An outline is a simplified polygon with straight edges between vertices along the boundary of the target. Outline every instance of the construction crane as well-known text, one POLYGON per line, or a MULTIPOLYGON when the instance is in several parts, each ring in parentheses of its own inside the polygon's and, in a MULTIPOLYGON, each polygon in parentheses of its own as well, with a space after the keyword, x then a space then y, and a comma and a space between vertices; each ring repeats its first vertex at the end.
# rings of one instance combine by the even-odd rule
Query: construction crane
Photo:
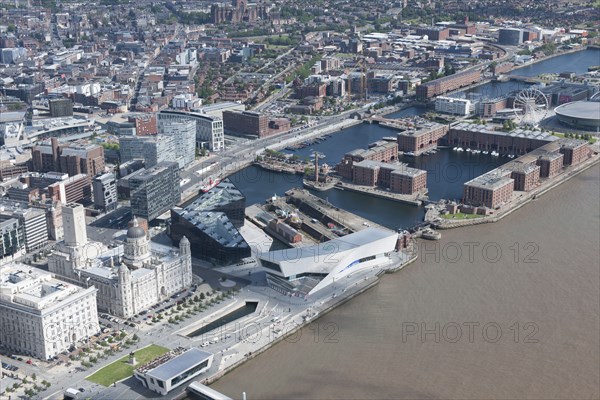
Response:
POLYGON ((360 81, 360 89, 359 87, 360 95, 360 99, 366 100, 367 94, 367 81, 366 79, 367 71, 365 59, 361 57, 354 66, 350 69, 345 69, 344 73, 345 72, 348 77, 347 97, 349 102, 352 98, 352 80, 350 77, 350 71, 354 72, 358 68, 361 74, 360 81))

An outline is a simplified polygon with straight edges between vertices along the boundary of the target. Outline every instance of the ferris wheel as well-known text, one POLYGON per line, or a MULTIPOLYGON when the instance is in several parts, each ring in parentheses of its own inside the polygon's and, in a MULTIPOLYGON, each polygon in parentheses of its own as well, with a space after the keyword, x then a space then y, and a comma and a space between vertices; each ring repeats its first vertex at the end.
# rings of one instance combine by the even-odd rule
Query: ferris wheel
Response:
POLYGON ((527 88, 518 93, 514 100, 513 109, 517 123, 522 126, 535 127, 548 115, 548 99, 540 90, 533 88, 527 88))

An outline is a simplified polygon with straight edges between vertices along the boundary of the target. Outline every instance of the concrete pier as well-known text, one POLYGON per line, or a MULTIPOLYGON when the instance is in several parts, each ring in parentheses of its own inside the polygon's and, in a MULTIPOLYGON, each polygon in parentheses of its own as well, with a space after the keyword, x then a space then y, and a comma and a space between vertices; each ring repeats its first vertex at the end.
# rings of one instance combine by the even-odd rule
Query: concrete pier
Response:
POLYGON ((427 195, 420 193, 408 195, 385 191, 375 187, 369 187, 357 185, 346 182, 339 182, 335 187, 336 189, 343 190, 347 190, 393 201, 418 206, 422 205, 423 200, 427 199, 427 195))

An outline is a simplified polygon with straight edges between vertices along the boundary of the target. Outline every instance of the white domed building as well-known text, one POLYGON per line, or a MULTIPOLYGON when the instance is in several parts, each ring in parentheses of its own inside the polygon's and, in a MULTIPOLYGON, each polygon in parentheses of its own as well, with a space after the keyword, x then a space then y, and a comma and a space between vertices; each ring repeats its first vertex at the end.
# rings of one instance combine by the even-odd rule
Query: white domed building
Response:
MULTIPOLYGON (((186 237, 182 238, 178 248, 159 244, 151 241, 148 234, 134 217, 131 227, 127 231, 122 244, 110 248, 101 243, 89 241, 85 238, 65 238, 65 242, 61 242, 49 259, 49 270, 67 280, 88 287, 93 285, 98 289, 97 296, 98 310, 121 317, 127 318, 137 314, 166 299, 170 296, 192 285, 192 269, 190 243, 186 237)), ((64 218, 63 223, 72 227, 67 226, 67 231, 85 235, 85 220, 83 216, 83 207, 77 203, 64 206, 63 215, 71 215, 71 218, 64 218)))

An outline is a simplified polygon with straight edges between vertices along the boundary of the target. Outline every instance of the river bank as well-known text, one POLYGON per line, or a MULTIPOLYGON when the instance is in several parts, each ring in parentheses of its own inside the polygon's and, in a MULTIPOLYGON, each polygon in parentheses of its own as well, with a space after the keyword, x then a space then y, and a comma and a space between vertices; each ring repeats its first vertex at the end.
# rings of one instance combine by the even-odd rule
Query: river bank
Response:
POLYGON ((577 48, 553 53, 554 54, 544 56, 544 57, 532 59, 533 60, 529 62, 521 65, 515 65, 510 70, 509 74, 517 70, 524 68, 558 57, 575 53, 583 51, 588 50, 588 46, 582 46, 581 48, 577 48))
POLYGON ((588 169, 600 164, 600 157, 597 152, 589 159, 575 166, 571 167, 559 175, 544 182, 534 189, 521 195, 499 210, 496 214, 488 216, 482 216, 469 219, 457 220, 441 218, 435 208, 435 206, 426 213, 424 221, 432 224, 435 229, 450 229, 474 225, 498 222, 515 211, 553 189, 588 169))
MULTIPOLYGON (((272 326, 268 326, 256 342, 245 339, 228 348, 228 352, 243 355, 240 357, 229 357, 222 352, 218 371, 195 381, 200 382, 205 385, 213 384, 224 376, 256 358, 272 347, 284 343, 293 343, 308 332, 317 317, 321 318, 344 304, 378 285, 382 276, 400 271, 417 260, 416 244, 412 242, 410 251, 398 257, 386 265, 354 273, 341 290, 335 288, 325 289, 325 294, 300 308, 292 306, 290 310, 294 313, 280 322, 285 322, 281 334, 272 335, 272 326)), ((240 293, 240 299, 247 297, 256 299, 256 295, 250 289, 247 294, 240 293)), ((188 394, 183 392, 173 398, 179 400, 187 398, 188 394)), ((187 327, 181 330, 189 331, 191 327, 187 327)))
POLYGON ((418 399, 429 398, 479 399, 599 398, 598 361, 600 357, 598 324, 600 303, 598 255, 600 217, 597 202, 599 168, 590 168, 537 200, 537 204, 521 208, 494 226, 480 225, 445 232, 439 242, 419 242, 419 257, 411 268, 404 268, 400 273, 382 276, 379 284, 318 319, 315 327, 336 326, 338 342, 315 341, 313 335, 304 335, 295 342, 282 342, 214 383, 211 387, 239 399, 242 390, 255 399, 326 399, 371 398, 418 399))

